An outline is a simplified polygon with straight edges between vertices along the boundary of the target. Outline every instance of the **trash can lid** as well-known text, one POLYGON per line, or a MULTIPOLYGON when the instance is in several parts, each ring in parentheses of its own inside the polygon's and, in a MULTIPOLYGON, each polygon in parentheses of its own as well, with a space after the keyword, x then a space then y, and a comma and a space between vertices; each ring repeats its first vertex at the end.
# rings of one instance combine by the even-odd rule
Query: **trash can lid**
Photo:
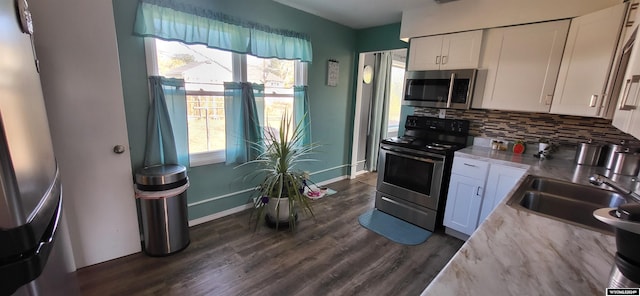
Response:
POLYGON ((186 173, 186 169, 183 165, 169 164, 162 165, 156 165, 147 167, 140 169, 136 172, 135 179, 136 184, 143 185, 166 185, 174 183, 183 180, 187 178, 186 173))

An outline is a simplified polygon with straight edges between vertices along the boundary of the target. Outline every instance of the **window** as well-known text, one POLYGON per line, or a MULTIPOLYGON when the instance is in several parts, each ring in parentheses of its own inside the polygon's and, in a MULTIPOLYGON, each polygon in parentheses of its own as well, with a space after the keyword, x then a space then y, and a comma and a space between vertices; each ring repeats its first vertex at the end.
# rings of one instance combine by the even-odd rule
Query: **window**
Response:
POLYGON ((406 50, 399 51, 392 52, 392 63, 390 87, 387 134, 388 137, 393 137, 398 135, 400 121, 401 105, 403 90, 405 68, 406 50))
POLYGON ((293 86, 300 75, 296 76, 296 69, 304 69, 299 62, 290 60, 266 59, 211 48, 201 45, 189 45, 184 43, 151 38, 147 38, 146 45, 149 75, 159 75, 167 77, 184 79, 187 96, 187 123, 191 166, 195 166, 225 161, 225 136, 224 81, 243 81, 264 84, 264 114, 261 114, 261 123, 267 128, 277 130, 279 126, 279 121, 283 113, 293 114, 293 86))
POLYGON ((247 81, 265 85, 264 96, 264 113, 261 121, 267 129, 279 130, 280 120, 285 111, 290 117, 293 113, 293 89, 295 77, 295 62, 290 60, 268 59, 264 59, 248 55, 246 56, 247 72, 247 81))

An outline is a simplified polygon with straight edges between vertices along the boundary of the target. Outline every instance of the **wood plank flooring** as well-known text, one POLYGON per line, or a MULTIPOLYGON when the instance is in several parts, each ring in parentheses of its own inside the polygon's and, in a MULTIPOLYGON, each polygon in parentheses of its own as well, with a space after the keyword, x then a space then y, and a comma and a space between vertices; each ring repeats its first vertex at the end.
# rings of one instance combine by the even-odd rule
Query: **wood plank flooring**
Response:
POLYGON ((296 233, 262 227, 256 232, 248 222, 249 210, 190 228, 191 245, 183 251, 167 257, 153 258, 140 253, 81 269, 76 272, 83 295, 419 295, 464 242, 440 233, 435 233, 423 244, 416 246, 406 246, 395 243, 360 226, 358 222, 358 216, 374 206, 376 174, 366 174, 354 180, 344 180, 329 185, 337 194, 313 201, 316 220, 301 215, 296 233))

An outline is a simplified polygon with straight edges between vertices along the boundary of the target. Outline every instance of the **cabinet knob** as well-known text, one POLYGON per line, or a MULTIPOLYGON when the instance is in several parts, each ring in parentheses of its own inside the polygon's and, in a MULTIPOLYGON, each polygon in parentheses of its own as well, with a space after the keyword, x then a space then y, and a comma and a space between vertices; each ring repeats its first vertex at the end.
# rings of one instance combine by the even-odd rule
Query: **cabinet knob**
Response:
POLYGON ((481 192, 480 192, 482 187, 477 187, 476 194, 476 196, 481 196, 481 192))
POLYGON ((436 56, 435 62, 436 64, 440 64, 440 60, 441 56, 436 56))
POLYGON ((117 154, 121 154, 125 152, 125 146, 121 145, 115 145, 113 148, 113 152, 117 154))

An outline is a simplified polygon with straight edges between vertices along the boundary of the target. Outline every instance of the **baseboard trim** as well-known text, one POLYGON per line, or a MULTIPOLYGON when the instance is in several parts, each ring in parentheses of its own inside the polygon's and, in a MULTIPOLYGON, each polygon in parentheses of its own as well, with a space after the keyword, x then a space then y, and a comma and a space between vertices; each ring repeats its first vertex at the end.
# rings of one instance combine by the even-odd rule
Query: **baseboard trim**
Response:
MULTIPOLYGON (((212 221, 220 218, 240 212, 252 208, 253 204, 248 202, 247 204, 236 207, 226 210, 209 215, 195 219, 189 221, 189 227, 212 221)), ((349 178, 345 175, 316 183, 318 186, 322 186, 339 181, 344 180, 349 178)), ((230 194, 226 196, 235 195, 236 194, 230 194)), ((190 204, 190 206, 194 204, 190 204)))
POLYGON ((320 182, 316 183, 317 185, 322 186, 332 183, 347 179, 348 179, 348 176, 346 175, 342 175, 344 176, 341 176, 327 180, 320 182))
POLYGON ((192 220, 189 221, 189 227, 190 227, 211 221, 230 215, 246 210, 251 208, 253 204, 251 203, 247 203, 247 204, 236 207, 199 218, 192 220))
POLYGON ((461 232, 455 230, 447 227, 445 227, 445 234, 446 234, 464 241, 468 240, 468 239, 470 236, 461 232))

